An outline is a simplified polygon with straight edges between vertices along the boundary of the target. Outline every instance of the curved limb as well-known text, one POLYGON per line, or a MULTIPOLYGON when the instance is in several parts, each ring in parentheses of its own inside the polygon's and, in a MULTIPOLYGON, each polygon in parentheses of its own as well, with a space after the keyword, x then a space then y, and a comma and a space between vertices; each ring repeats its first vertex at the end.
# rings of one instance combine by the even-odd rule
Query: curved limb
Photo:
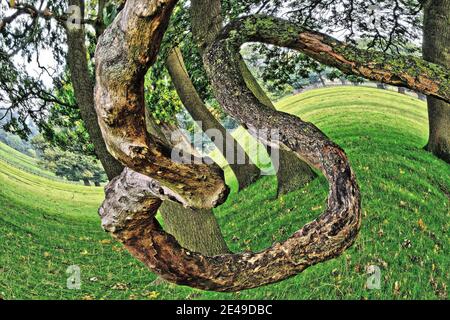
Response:
POLYGON ((144 77, 149 67, 153 64, 159 50, 160 43, 176 0, 161 0, 147 1, 129 0, 114 22, 100 38, 96 52, 96 87, 95 92, 96 108, 103 137, 110 153, 124 165, 159 181, 171 198, 187 206, 198 208, 211 208, 225 201, 229 191, 224 182, 223 173, 217 165, 210 166, 203 164, 186 164, 176 163, 171 160, 171 149, 155 137, 149 135, 145 127, 144 77))
MULTIPOLYGON (((360 200, 359 189, 345 153, 314 126, 288 114, 262 108, 253 103, 255 98, 251 92, 246 95, 237 95, 232 89, 236 82, 243 81, 234 70, 238 65, 228 58, 228 50, 218 50, 208 55, 214 61, 226 62, 226 69, 222 70, 223 78, 213 78, 213 86, 224 91, 219 96, 224 100, 231 92, 230 103, 226 104, 230 113, 253 128, 278 128, 281 133, 282 146, 295 151, 303 159, 322 171, 330 183, 330 190, 327 209, 320 217, 303 227, 283 243, 278 243, 259 253, 227 254, 211 257, 188 251, 180 246, 174 238, 162 230, 154 217, 165 193, 160 187, 165 181, 149 173, 147 163, 143 165, 134 160, 143 158, 133 154, 136 145, 150 148, 140 132, 144 130, 140 115, 142 104, 142 79, 152 60, 150 55, 155 53, 148 48, 155 45, 149 40, 147 50, 134 59, 137 48, 133 42, 119 47, 120 42, 114 41, 115 28, 130 24, 129 20, 140 19, 129 6, 134 1, 128 1, 123 12, 123 16, 116 20, 115 26, 106 31, 96 55, 98 68, 97 106, 105 136, 114 155, 137 172, 127 169, 106 187, 106 199, 100 211, 104 227, 123 243, 131 253, 166 280, 206 290, 233 291, 251 288, 279 281, 299 273, 310 266, 337 256, 352 244, 360 228, 360 200), (120 48, 113 59, 107 59, 113 45, 120 48), (130 70, 139 70, 128 78, 130 70)), ((127 29, 120 39, 125 41, 135 29, 127 29)), ((160 158, 150 165, 159 166, 169 159, 160 158)), ((271 145, 275 141, 265 141, 271 145)))
POLYGON ((225 40, 229 46, 238 47, 247 42, 260 42, 288 48, 302 52, 317 61, 329 66, 335 67, 345 73, 363 77, 370 80, 407 88, 450 103, 450 73, 446 67, 436 64, 430 63, 419 57, 397 54, 388 54, 380 51, 359 49, 353 45, 342 42, 328 35, 299 26, 289 21, 276 17, 260 15, 253 15, 234 20, 223 29, 217 40, 225 40))

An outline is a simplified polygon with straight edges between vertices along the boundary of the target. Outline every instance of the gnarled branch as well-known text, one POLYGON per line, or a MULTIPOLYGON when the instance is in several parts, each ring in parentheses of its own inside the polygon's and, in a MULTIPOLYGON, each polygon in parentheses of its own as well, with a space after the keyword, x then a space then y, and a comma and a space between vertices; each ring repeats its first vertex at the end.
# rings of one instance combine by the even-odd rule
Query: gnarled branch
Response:
POLYGON ((227 254, 211 257, 188 251, 180 246, 174 238, 162 230, 155 217, 162 198, 168 195, 161 187, 170 187, 178 181, 184 186, 201 194, 205 188, 210 192, 210 181, 216 182, 215 173, 211 168, 202 166, 181 166, 170 161, 158 143, 143 134, 144 126, 142 121, 143 103, 142 80, 146 71, 154 59, 165 22, 169 14, 164 5, 170 6, 175 1, 137 1, 129 0, 121 14, 101 38, 96 54, 97 70, 97 81, 96 102, 103 134, 112 154, 129 167, 138 172, 127 169, 106 188, 106 199, 100 211, 104 228, 109 231, 126 246, 130 252, 163 278, 172 282, 207 290, 233 291, 251 288, 279 281, 299 273, 309 266, 336 257, 353 243, 360 226, 360 202, 359 189, 345 153, 312 124, 303 122, 299 118, 260 106, 258 101, 251 92, 237 92, 232 89, 245 87, 236 63, 232 59, 237 54, 230 54, 234 48, 224 39, 215 42, 207 54, 207 68, 222 101, 229 99, 224 105, 231 115, 253 128, 278 128, 281 132, 282 147, 293 150, 303 159, 322 171, 330 183, 330 189, 327 209, 320 217, 303 227, 283 243, 278 243, 259 253, 227 254), (196 177, 207 172, 206 181, 200 183, 174 171, 180 167, 196 177), (164 175, 155 174, 154 169, 164 167, 164 175))
POLYGON ((96 108, 102 133, 110 153, 125 166, 159 181, 169 197, 187 206, 199 208, 211 208, 223 202, 229 192, 224 182, 223 173, 219 167, 202 164, 186 164, 176 163, 171 160, 171 150, 155 137, 150 136, 147 132, 145 126, 144 77, 149 67, 153 64, 159 50, 161 39, 167 27, 168 21, 176 0, 141 1, 130 0, 106 32, 100 37, 96 52, 96 88, 95 92, 96 108))
POLYGON ((447 68, 436 64, 430 63, 418 57, 396 54, 388 54, 380 51, 358 49, 351 44, 347 44, 325 34, 302 27, 286 20, 269 16, 255 15, 237 19, 225 27, 219 38, 227 38, 230 45, 239 46, 247 42, 260 42, 297 50, 326 65, 335 67, 345 73, 363 77, 367 79, 392 85, 405 87, 450 103, 450 74, 447 68))

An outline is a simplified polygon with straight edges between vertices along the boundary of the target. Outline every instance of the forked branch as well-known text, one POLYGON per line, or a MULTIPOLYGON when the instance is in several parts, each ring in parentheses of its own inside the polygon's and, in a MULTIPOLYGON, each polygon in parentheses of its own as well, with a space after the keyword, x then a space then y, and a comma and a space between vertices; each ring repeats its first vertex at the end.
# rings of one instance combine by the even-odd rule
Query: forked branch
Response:
MULTIPOLYGON (((230 114, 251 129, 278 129, 280 133, 280 147, 292 150, 301 158, 322 172, 330 184, 327 208, 318 218, 303 227, 286 240, 258 253, 227 254, 210 257, 183 249, 172 236, 163 231, 155 217, 162 199, 171 198, 194 207, 212 207, 225 199, 226 193, 221 175, 215 168, 202 165, 183 165, 172 162, 165 147, 155 139, 146 135, 143 119, 143 77, 155 58, 174 1, 148 1, 140 2, 129 0, 123 11, 101 39, 97 53, 97 107, 104 136, 113 155, 129 167, 107 186, 105 201, 100 211, 104 228, 109 231, 126 246, 131 253, 164 279, 176 283, 207 290, 234 291, 252 288, 279 281, 300 273, 308 267, 338 256, 354 242, 359 230, 361 221, 360 195, 356 180, 344 151, 325 136, 317 127, 294 116, 270 109, 261 104, 246 86, 235 57, 241 45, 248 41, 259 41, 300 50, 321 62, 337 67, 345 72, 364 76, 371 79, 404 86, 448 101, 448 73, 439 66, 425 63, 419 59, 402 58, 403 67, 389 60, 389 56, 369 53, 360 61, 363 52, 322 34, 296 27, 280 19, 264 17, 247 17, 230 24, 207 50, 204 62, 218 99, 230 114), (182 191, 178 193, 177 183, 182 191)), ((275 147, 276 141, 262 141, 275 147)))

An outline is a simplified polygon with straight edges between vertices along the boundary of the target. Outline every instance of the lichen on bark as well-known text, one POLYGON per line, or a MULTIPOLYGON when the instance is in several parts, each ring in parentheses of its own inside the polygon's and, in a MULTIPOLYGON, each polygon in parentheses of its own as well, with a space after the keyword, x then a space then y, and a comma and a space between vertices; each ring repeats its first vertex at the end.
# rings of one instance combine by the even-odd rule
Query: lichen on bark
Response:
MULTIPOLYGON (((331 184, 326 211, 312 222, 304 226, 285 241, 257 253, 224 254, 211 257, 183 249, 172 236, 163 231, 155 218, 161 199, 170 195, 178 200, 189 200, 187 204, 201 207, 218 205, 227 195, 217 195, 217 189, 211 189, 211 182, 221 181, 213 168, 201 166, 182 167, 184 174, 177 176, 173 170, 181 168, 168 159, 164 147, 155 138, 144 135, 142 78, 158 52, 154 43, 146 41, 154 37, 157 43, 164 32, 164 25, 158 30, 158 24, 168 20, 171 11, 163 9, 144 24, 143 47, 139 54, 127 52, 136 48, 125 43, 120 46, 114 41, 100 41, 97 51, 97 77, 96 104, 103 133, 109 147, 115 156, 133 170, 127 169, 107 186, 105 200, 100 211, 104 227, 123 243, 130 252, 163 278, 169 281, 206 290, 233 291, 251 288, 279 281, 300 273, 308 267, 338 256, 354 242, 360 228, 361 216, 359 188, 347 157, 342 149, 331 141, 315 126, 291 115, 258 105, 259 101, 249 90, 235 90, 244 83, 237 64, 232 60, 226 40, 216 40, 206 55, 212 67, 208 72, 216 72, 216 76, 212 77, 214 85, 219 92, 218 97, 232 116, 254 128, 278 128, 281 132, 282 147, 294 151, 302 159, 322 172, 331 184), (204 194, 216 195, 216 199, 201 203, 172 194, 171 186, 178 181, 183 190, 194 191, 198 201, 204 194), (111 50, 117 50, 116 56, 127 63, 109 59, 111 50), (155 174, 154 168, 168 169, 161 175, 155 174), (108 74, 111 70, 114 74, 114 80, 108 74), (118 70, 118 65, 128 70, 118 70), (205 177, 199 180, 195 177, 205 177)), ((110 34, 101 39, 114 39, 114 33, 126 32, 121 39, 136 36, 136 32, 130 29, 141 17, 132 10, 135 0, 128 0, 121 14, 105 32, 110 34)))

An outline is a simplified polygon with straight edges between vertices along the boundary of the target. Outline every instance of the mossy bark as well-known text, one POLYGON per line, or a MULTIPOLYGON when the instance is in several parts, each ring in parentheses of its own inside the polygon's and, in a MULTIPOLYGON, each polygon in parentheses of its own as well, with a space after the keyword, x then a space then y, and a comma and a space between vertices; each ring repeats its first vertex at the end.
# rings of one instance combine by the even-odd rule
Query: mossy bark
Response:
MULTIPOLYGON (((100 210, 103 228, 113 234, 137 258, 168 281, 206 290, 235 291, 252 288, 279 281, 295 275, 309 267, 338 256, 353 244, 361 225, 361 208, 359 188, 345 152, 315 126, 295 116, 268 108, 260 102, 246 86, 235 59, 240 46, 247 41, 261 41, 302 51, 319 61, 374 80, 409 87, 449 102, 446 80, 448 74, 443 68, 409 57, 402 59, 414 64, 414 71, 411 66, 400 68, 397 61, 369 63, 360 60, 364 53, 322 34, 298 29, 287 21, 272 18, 263 20, 244 18, 244 25, 238 24, 226 29, 206 50, 207 70, 218 98, 227 112, 249 128, 276 128, 281 131, 280 146, 292 151, 322 173, 330 184, 326 210, 312 222, 307 224, 282 243, 276 243, 261 252, 248 252, 210 257, 185 249, 178 244, 175 238, 164 232, 155 217, 162 200, 171 199, 196 208, 202 208, 220 205, 226 197, 219 181, 224 178, 212 167, 195 166, 186 168, 170 162, 154 139, 142 140, 141 134, 145 129, 142 103, 144 96, 142 84, 145 74, 157 56, 160 42, 176 0, 128 0, 123 11, 105 33, 96 50, 97 74, 96 106, 100 114, 101 126, 109 147, 120 160, 137 171, 126 168, 120 176, 109 183, 106 189, 106 198, 100 210), (183 191, 180 197, 169 188, 175 180, 183 191), (154 169, 167 169, 164 175, 155 174, 154 169), (172 171, 179 168, 184 175, 178 176, 172 171)), ((269 145, 273 141, 263 141, 269 145)))
POLYGON ((402 86, 407 88, 450 103, 450 74, 448 68, 438 64, 428 62, 423 59, 413 56, 397 54, 390 54, 373 50, 363 50, 322 33, 295 24, 289 21, 277 17, 254 15, 236 19, 228 24, 217 38, 229 37, 232 43, 241 45, 250 42, 261 42, 300 51, 318 62, 338 69, 346 74, 362 77, 373 81, 396 86, 402 86))
MULTIPOLYGON (((246 86, 236 63, 233 46, 225 41, 216 41, 206 55, 211 69, 207 70, 220 101, 229 113, 250 128, 278 128, 281 132, 281 147, 294 151, 303 159, 322 172, 330 184, 327 208, 324 213, 303 227, 282 243, 277 243, 258 253, 246 252, 235 254, 224 254, 212 257, 193 252, 180 246, 174 237, 163 231, 155 217, 162 200, 166 200, 166 192, 162 187, 166 180, 165 176, 156 176, 147 168, 148 164, 135 158, 133 147, 138 144, 140 136, 135 134, 147 129, 140 113, 144 109, 134 101, 143 101, 144 90, 135 91, 136 82, 140 84, 158 52, 158 42, 162 36, 171 11, 171 0, 128 0, 123 11, 107 30, 98 47, 96 56, 99 67, 96 105, 100 114, 104 114, 102 129, 112 150, 117 150, 117 156, 127 164, 133 165, 137 173, 128 168, 107 186, 105 200, 100 211, 103 227, 121 241, 129 251, 165 280, 206 290, 235 291, 252 288, 279 281, 291 277, 316 264, 338 256, 353 244, 360 228, 361 218, 360 195, 356 179, 343 150, 331 141, 315 126, 289 114, 270 109, 260 103, 246 86), (127 59, 136 49, 141 48, 138 59, 127 59), (138 41, 149 39, 136 47, 127 45, 129 41, 138 41), (126 103, 122 102, 124 90, 132 99, 126 103), (121 90, 109 90, 112 84, 120 84, 121 90), (120 45, 120 41, 122 32, 128 41, 120 45), (234 95, 238 87, 244 89, 240 95, 234 95), (119 56, 110 57, 113 47, 119 56), (119 152, 125 151, 128 146, 128 158, 119 152), (127 76, 117 80, 118 75, 127 76), (134 116, 128 117, 130 110, 134 116), (134 75, 133 70, 141 71, 134 75), (129 143, 124 146, 124 140, 129 143)), ((201 195, 196 189, 210 189, 208 176, 200 181, 180 177, 179 184, 186 189, 201 195)), ((167 161, 156 153, 159 145, 147 144, 148 152, 156 155, 157 163, 167 161)), ((191 167, 193 176, 208 174, 214 177, 214 172, 205 172, 203 167, 191 167)), ((193 201, 184 203, 193 206, 203 204, 193 201)), ((221 203, 210 201, 206 205, 214 206, 221 203)), ((218 195, 216 199, 223 199, 218 195)))
MULTIPOLYGON (((220 0, 193 0, 191 3, 191 12, 193 33, 200 51, 203 53, 205 48, 213 42, 222 29, 223 23, 221 4, 220 0)), ((316 177, 314 171, 304 162, 298 158, 295 154, 288 150, 280 150, 278 154, 279 156, 276 175, 278 183, 277 196, 282 195, 301 188, 316 177)), ((241 55, 238 53, 236 59, 239 63, 239 68, 247 86, 262 104, 270 108, 275 109, 275 107, 271 100, 252 74, 241 55)), ((241 173, 236 176, 246 178, 246 168, 237 168, 241 173)), ((268 154, 271 154, 271 148, 267 147, 268 154)))
POLYGON ((95 98, 99 124, 109 152, 125 166, 145 175, 161 187, 158 192, 164 198, 179 202, 186 206, 198 208, 210 208, 224 202, 230 190, 225 184, 223 171, 219 166, 199 161, 191 163, 172 162, 172 149, 155 136, 149 135, 146 129, 145 120, 144 76, 155 60, 165 31, 169 22, 168 18, 177 0, 163 0, 147 1, 127 0, 124 8, 109 27, 112 32, 105 32, 99 39, 96 51, 96 79, 95 98), (135 19, 127 19, 131 16, 135 19))
MULTIPOLYGON (((450 0, 435 0, 426 2, 424 7, 423 48, 423 56, 425 60, 442 65, 447 68, 450 68, 450 0)), ((450 164, 450 104, 432 97, 428 97, 429 133, 429 140, 426 149, 445 161, 450 164)))
POLYGON ((246 188, 258 179, 260 175, 260 169, 254 164, 241 146, 212 114, 208 109, 198 94, 187 72, 180 48, 174 48, 170 53, 166 61, 166 65, 171 77, 172 81, 183 104, 186 109, 195 121, 201 121, 202 129, 213 141, 218 149, 222 151, 224 157, 233 156, 229 161, 231 170, 233 171, 238 181, 239 186, 239 190, 246 188), (229 150, 226 141, 233 141, 233 150, 229 150), (244 155, 244 164, 238 162, 238 155, 244 155), (216 131, 220 132, 222 139, 216 139, 216 131))

